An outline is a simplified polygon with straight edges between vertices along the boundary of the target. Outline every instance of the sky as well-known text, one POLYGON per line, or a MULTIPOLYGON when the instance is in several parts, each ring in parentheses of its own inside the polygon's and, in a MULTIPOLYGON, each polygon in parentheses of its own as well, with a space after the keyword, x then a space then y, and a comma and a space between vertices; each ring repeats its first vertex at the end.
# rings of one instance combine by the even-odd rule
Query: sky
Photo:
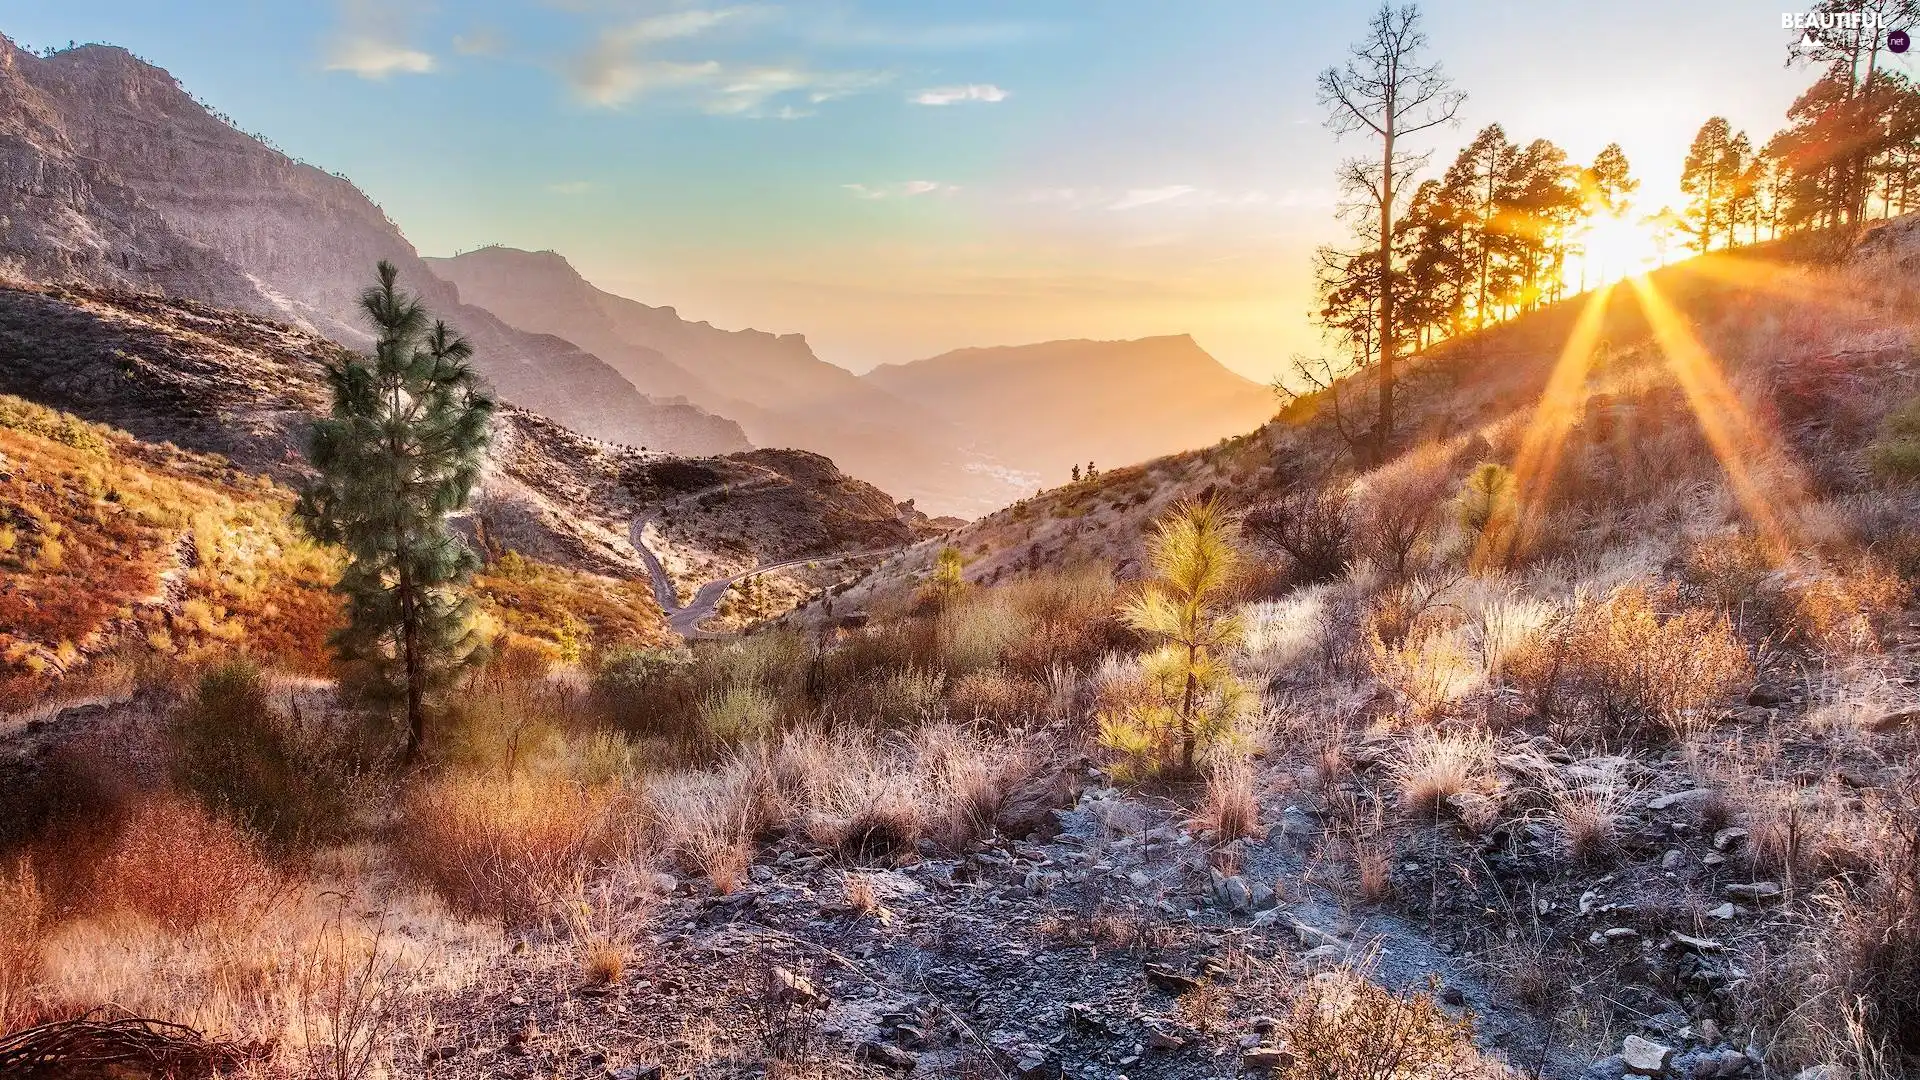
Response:
MULTIPOLYGON (((822 358, 857 371, 967 346, 1188 333, 1229 367, 1262 382, 1286 368, 1289 354, 1323 349, 1310 318, 1312 249, 1342 236, 1333 181, 1339 159, 1371 148, 1334 138, 1315 99, 1315 74, 1340 60, 1377 5, 1329 0, 711 0, 6 0, 0 30, 29 48, 92 40, 122 45, 170 71, 203 100, 296 157, 353 179, 428 256, 495 244, 559 251, 599 287, 718 325, 804 333, 822 358)), ((1812 74, 1788 68, 1780 2, 1429 0, 1421 6, 1432 53, 1467 97, 1459 125, 1427 136, 1436 174, 1477 129, 1498 121, 1517 142, 1547 136, 1583 161, 1618 140, 1643 183, 1642 209, 1676 202, 1679 165, 1699 123, 1719 113, 1763 143, 1812 74)))

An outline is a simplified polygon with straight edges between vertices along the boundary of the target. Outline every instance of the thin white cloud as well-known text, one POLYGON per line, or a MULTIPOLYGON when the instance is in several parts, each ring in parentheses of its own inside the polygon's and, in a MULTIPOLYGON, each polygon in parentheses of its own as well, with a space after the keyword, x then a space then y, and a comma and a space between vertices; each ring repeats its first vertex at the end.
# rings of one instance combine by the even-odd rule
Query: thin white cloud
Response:
POLYGON ((456 35, 452 42, 455 51, 463 55, 474 56, 494 56, 500 54, 505 48, 505 38, 496 28, 481 26, 463 34, 456 35))
POLYGON ((875 185, 852 183, 840 185, 857 197, 866 200, 878 200, 896 198, 910 198, 932 194, 947 195, 959 190, 958 185, 926 180, 911 180, 891 184, 875 185))
POLYGON ((930 88, 919 93, 910 100, 917 104, 931 106, 944 106, 965 102, 997 103, 1005 100, 1010 96, 1009 92, 994 84, 971 84, 930 88))
POLYGON ((791 98, 815 105, 866 90, 887 81, 886 74, 870 72, 818 72, 795 66, 738 66, 714 60, 686 61, 660 58, 649 54, 652 47, 665 42, 695 38, 726 22, 760 11, 754 8, 732 8, 715 10, 689 9, 642 19, 604 30, 587 51, 575 58, 568 74, 577 94, 590 104, 613 108, 658 91, 679 89, 693 94, 703 110, 712 114, 790 119, 812 115, 813 110, 797 106, 791 98))
POLYGON ((590 181, 582 180, 569 180, 548 184, 545 189, 552 194, 570 197, 584 195, 596 189, 598 185, 590 181))
POLYGON ((324 53, 325 70, 348 72, 365 79, 382 80, 396 74, 427 74, 437 69, 437 60, 432 54, 403 43, 410 10, 405 3, 381 3, 376 0, 341 0, 338 25, 324 53))
POLYGON ((1325 189, 1289 189, 1276 192, 1253 189, 1224 191, 1183 184, 1126 189, 1118 192, 1109 189, 1068 187, 1035 189, 1018 198, 1018 202, 1059 207, 1072 211, 1106 210, 1111 211, 1128 211, 1151 207, 1195 209, 1320 206, 1334 204, 1333 192, 1325 189))
POLYGON ((1121 211, 1174 201, 1195 193, 1198 189, 1191 185, 1177 184, 1151 188, 1131 189, 1110 205, 1110 210, 1121 211))

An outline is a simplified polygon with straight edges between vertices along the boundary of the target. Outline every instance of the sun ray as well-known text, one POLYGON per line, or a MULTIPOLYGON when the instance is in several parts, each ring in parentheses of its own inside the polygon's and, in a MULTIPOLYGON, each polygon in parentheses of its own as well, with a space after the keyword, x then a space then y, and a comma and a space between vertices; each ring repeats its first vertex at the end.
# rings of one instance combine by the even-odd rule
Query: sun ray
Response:
POLYGON ((1811 304, 1844 314, 1868 318, 1877 317, 1880 313, 1862 301, 1808 275, 1787 276, 1782 265, 1729 253, 1714 254, 1672 267, 1673 273, 1694 274, 1796 304, 1811 304))
POLYGON ((1702 433, 1727 476, 1735 496, 1771 551, 1782 557, 1790 550, 1788 530, 1776 506, 1792 507, 1803 487, 1795 473, 1784 490, 1763 491, 1755 479, 1751 464, 1772 457, 1773 439, 1768 439, 1742 405, 1725 378, 1718 362, 1688 327, 1687 322, 1645 276, 1630 279, 1655 338, 1698 423, 1702 433))
POLYGON ((1556 471, 1563 445, 1584 400, 1586 382, 1614 287, 1611 282, 1592 292, 1575 322, 1526 429, 1514 469, 1519 535, 1523 538, 1530 536, 1548 483, 1556 471))

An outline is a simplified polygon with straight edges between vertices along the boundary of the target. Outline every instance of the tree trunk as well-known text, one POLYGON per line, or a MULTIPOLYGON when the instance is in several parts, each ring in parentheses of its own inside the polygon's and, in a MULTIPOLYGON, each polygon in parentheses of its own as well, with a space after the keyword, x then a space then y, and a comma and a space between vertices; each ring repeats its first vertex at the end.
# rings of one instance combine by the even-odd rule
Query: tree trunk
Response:
POLYGON ((1182 746, 1182 764, 1185 771, 1191 775, 1195 764, 1197 734, 1194 728, 1192 715, 1198 688, 1194 669, 1197 662, 1197 648, 1189 644, 1187 668, 1181 710, 1182 746))
POLYGON ((403 560, 401 564, 399 586, 401 597, 404 664, 405 663, 408 735, 402 759, 403 767, 411 766, 416 760, 424 738, 424 708, 422 685, 424 676, 418 644, 418 616, 410 572, 403 560))
POLYGON ((1395 95, 1390 90, 1384 111, 1383 168, 1381 181, 1379 254, 1380 296, 1379 352, 1380 362, 1379 393, 1379 418, 1375 435, 1375 461, 1385 460, 1394 419, 1395 357, 1392 257, 1392 237, 1394 180, 1393 167, 1395 143, 1395 95))

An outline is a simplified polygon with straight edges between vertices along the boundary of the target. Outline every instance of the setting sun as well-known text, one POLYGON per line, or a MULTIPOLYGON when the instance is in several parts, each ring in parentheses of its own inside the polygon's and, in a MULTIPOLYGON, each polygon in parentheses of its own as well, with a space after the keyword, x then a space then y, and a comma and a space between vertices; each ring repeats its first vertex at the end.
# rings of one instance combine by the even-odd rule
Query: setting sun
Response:
POLYGON ((1569 264, 1569 284, 1584 289, 1613 283, 1656 267, 1664 261, 1658 236, 1651 225, 1627 215, 1598 214, 1588 218, 1575 240, 1583 254, 1569 264))

